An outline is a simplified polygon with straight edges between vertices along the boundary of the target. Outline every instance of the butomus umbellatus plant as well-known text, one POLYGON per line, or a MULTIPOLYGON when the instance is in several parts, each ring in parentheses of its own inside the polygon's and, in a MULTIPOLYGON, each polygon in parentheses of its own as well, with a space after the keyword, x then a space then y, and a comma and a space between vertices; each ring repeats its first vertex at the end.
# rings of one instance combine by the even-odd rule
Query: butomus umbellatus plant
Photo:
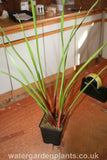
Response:
MULTIPOLYGON (((98 54, 107 44, 107 42, 100 47, 82 66, 75 74, 66 87, 64 87, 65 73, 67 54, 68 56, 68 50, 71 42, 76 33, 86 19, 89 14, 96 5, 98 2, 98 0, 94 3, 92 7, 87 11, 87 13, 79 25, 77 25, 78 19, 79 14, 80 16, 80 10, 78 11, 78 15, 76 19, 70 34, 69 39, 66 46, 64 45, 63 34, 64 16, 64 12, 65 0, 63 0, 63 9, 61 19, 61 36, 62 52, 62 56, 59 64, 56 81, 55 86, 54 96, 53 107, 51 107, 48 101, 43 73, 40 56, 39 49, 37 29, 36 22, 36 16, 34 7, 33 2, 33 0, 31 0, 31 5, 33 18, 35 34, 35 39, 36 43, 37 51, 38 62, 37 61, 34 57, 35 52, 33 51, 25 34, 23 26, 20 20, 19 18, 19 20, 24 36, 27 47, 29 51, 30 56, 36 72, 36 76, 35 76, 30 67, 27 63, 21 56, 14 47, 5 33, 1 27, 0 28, 1 31, 7 40, 10 46, 19 59, 22 61, 30 73, 33 78, 34 82, 36 86, 36 91, 35 89, 30 83, 26 76, 22 71, 20 67, 16 62, 14 58, 7 48, 6 47, 4 43, 0 40, 4 47, 7 53, 17 69, 27 84, 27 85, 24 83, 19 79, 13 75, 7 73, 3 71, 0 71, 2 73, 8 75, 20 83, 25 89, 34 99, 46 115, 46 118, 52 127, 53 126, 57 129, 62 127, 71 109, 78 99, 85 89, 91 84, 94 79, 93 79, 84 87, 73 101, 68 108, 66 112, 63 117, 64 106, 65 102, 75 83, 79 78, 78 77, 79 75, 85 68, 90 62, 90 61, 94 59, 98 54), (60 86, 60 91, 58 96, 59 98, 58 106, 56 100, 57 98, 57 93, 59 82, 59 76, 61 68, 62 66, 62 74, 60 86), (36 64, 39 63, 39 69, 36 64), (56 109, 56 104, 58 107, 58 111, 56 109), (57 116, 57 122, 56 119, 56 114, 57 116), (37 81, 35 77, 37 76, 37 81)), ((98 74, 95 78, 101 74, 107 67, 104 67, 98 74)))

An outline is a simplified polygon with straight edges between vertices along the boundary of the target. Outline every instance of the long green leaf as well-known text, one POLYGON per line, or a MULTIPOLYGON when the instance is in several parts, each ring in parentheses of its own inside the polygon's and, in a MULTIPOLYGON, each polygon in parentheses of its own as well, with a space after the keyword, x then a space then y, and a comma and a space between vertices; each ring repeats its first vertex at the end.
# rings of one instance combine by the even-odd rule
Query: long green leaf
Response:
POLYGON ((87 90, 87 87, 100 75, 106 68, 107 70, 107 66, 103 68, 92 80, 88 83, 87 84, 80 92, 74 100, 68 109, 62 122, 62 124, 63 124, 67 117, 67 116, 71 109, 74 105, 78 99, 85 90, 86 88, 87 90))
POLYGON ((107 69, 107 66, 103 68, 95 77, 95 78, 92 79, 81 91, 78 95, 70 106, 69 109, 73 108, 72 107, 76 102, 80 96, 85 90, 97 77, 106 69, 107 69))
POLYGON ((86 70, 87 69, 83 70, 82 74, 81 72, 80 74, 70 87, 70 88, 65 97, 64 96, 64 101, 63 104, 65 102, 69 94, 76 83, 80 78, 86 70))
POLYGON ((70 86, 74 81, 79 74, 79 72, 80 74, 82 70, 94 59, 97 55, 107 44, 107 42, 101 46, 91 57, 87 60, 77 72, 67 86, 64 92, 64 98, 66 94, 68 89, 69 89, 70 86))
POLYGON ((88 11, 84 18, 83 19, 73 33, 70 37, 65 49, 65 52, 67 50, 71 41, 78 30, 83 23, 86 19, 89 14, 92 10, 97 4, 99 1, 100 0, 97 0, 88 11))
MULTIPOLYGON (((64 81, 64 77, 65 65, 64 67, 65 63, 65 61, 64 52, 63 54, 63 68, 62 79, 60 93, 60 111, 60 113, 63 107, 63 103, 61 103, 62 102, 64 102, 64 95, 62 99, 63 85, 64 81)), ((94 3, 94 4, 89 10, 86 15, 83 19, 79 26, 78 28, 77 26, 77 28, 73 34, 71 36, 69 40, 66 48, 65 51, 67 50, 68 52, 69 43, 70 45, 71 40, 74 36, 77 31, 86 18, 90 12, 96 5, 98 2, 98 0, 94 3)), ((63 11, 62 14, 61 24, 63 24, 63 19, 64 19, 63 15, 63 11)), ((61 33, 61 39, 63 37, 62 34, 62 32, 61 33)), ((63 31, 63 30, 61 27, 61 31, 63 31)), ((60 26, 63 27, 63 25, 60 26)), ((63 52, 63 50, 61 51, 63 52)), ((63 2, 64 4, 64 1, 63 2)), ((63 42, 63 41, 62 40, 62 42, 63 42)))
MULTIPOLYGON (((26 62, 20 55, 16 50, 12 44, 7 36, 1 27, 0 28, 0 29, 7 40, 10 46, 13 50, 14 52, 24 64, 27 68, 32 76, 38 90, 39 92, 39 88, 34 75, 33 74, 29 66, 26 62)), ((2 40, 1 43, 3 44, 2 40)))
MULTIPOLYGON (((68 53, 69 52, 67 52, 71 41, 78 30, 85 20, 94 7, 96 6, 99 0, 97 0, 89 10, 81 22, 78 26, 74 32, 74 30, 76 26, 78 17, 80 14, 80 10, 79 10, 77 18, 75 21, 72 31, 70 35, 70 37, 65 49, 65 53, 68 53)), ((61 66, 63 59, 63 57, 62 57, 59 65, 58 70, 56 82, 55 92, 54 97, 56 97, 57 90, 58 86, 59 75, 61 66)), ((67 54, 66 54, 66 58, 67 58, 67 54)))
POLYGON ((62 108, 61 104, 63 92, 64 76, 65 74, 65 61, 64 48, 63 34, 63 30, 64 18, 64 12, 65 0, 63 0, 63 9, 61 19, 61 35, 62 49, 63 63, 63 68, 62 77, 60 91, 59 101, 60 111, 61 114, 61 108, 62 108))
MULTIPOLYGON (((78 18, 80 14, 80 10, 79 9, 78 14, 73 26, 69 39, 64 52, 65 52, 66 58, 65 56, 65 60, 67 61, 67 57, 69 49, 70 43, 72 39, 74 36, 72 36, 75 30, 77 23, 78 18)), ((65 61, 65 63, 66 66, 66 62, 65 61)))
MULTIPOLYGON (((58 72, 57 72, 56 86, 55 86, 55 96, 57 92, 57 88, 58 88, 59 73, 60 73, 61 65, 63 60, 63 55, 62 58, 61 57, 60 64, 59 63, 58 72)), ((71 36, 75 28, 77 22, 77 19, 75 21, 74 25, 73 25, 73 28, 71 32, 71 36)), ((67 54, 65 55, 65 60, 67 59, 67 54)), ((66 52, 66 51, 65 51, 66 52)), ((67 53, 68 53, 68 52, 67 53)))
POLYGON ((35 90, 30 83, 20 68, 17 64, 12 56, 9 51, 5 46, 2 41, 1 41, 7 52, 13 63, 16 67, 19 72, 28 85, 36 95, 45 107, 46 105, 41 97, 37 92, 36 90, 35 92, 35 90))
POLYGON ((14 76, 3 71, 0 71, 2 73, 11 77, 20 83, 25 89, 29 94, 30 95, 34 98, 34 101, 35 99, 37 103, 46 114, 48 112, 47 107, 43 106, 43 105, 37 98, 34 94, 24 83, 14 76))
POLYGON ((44 91, 45 93, 46 91, 45 86, 43 73, 40 59, 39 49, 38 38, 37 31, 36 20, 35 9, 33 4, 33 0, 31 0, 31 5, 33 17, 34 27, 35 32, 36 42, 37 52, 39 65, 42 79, 42 83, 44 91))
POLYGON ((42 94, 45 99, 46 101, 46 97, 44 91, 42 87, 40 76, 39 72, 38 71, 35 59, 31 48, 27 38, 25 34, 23 26, 20 20, 19 18, 19 23, 20 21, 21 28, 23 32, 26 43, 30 54, 31 60, 32 58, 33 65, 34 65, 37 76, 39 83, 40 87, 40 89, 36 80, 34 81, 40 94, 42 94), (42 93, 40 92, 42 91, 42 93), (41 88, 41 91, 40 90, 41 88))
MULTIPOLYGON (((65 52, 68 52, 68 49, 71 41, 78 30, 85 20, 93 8, 95 7, 99 0, 97 0, 89 10, 81 22, 78 26, 72 33, 70 36, 70 37, 65 49, 65 52)), ((67 92, 65 88, 64 94, 62 98, 62 107, 64 104, 65 96, 65 92, 67 92)), ((79 12, 80 14, 80 11, 79 12)), ((74 80, 75 80, 75 79, 74 78, 74 80)), ((68 83, 68 85, 69 85, 69 84, 68 83)))

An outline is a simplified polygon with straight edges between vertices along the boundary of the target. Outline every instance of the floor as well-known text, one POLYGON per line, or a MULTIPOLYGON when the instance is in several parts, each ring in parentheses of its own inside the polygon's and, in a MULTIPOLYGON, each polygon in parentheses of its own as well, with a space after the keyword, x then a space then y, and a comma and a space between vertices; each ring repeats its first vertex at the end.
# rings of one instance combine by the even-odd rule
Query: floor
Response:
MULTIPOLYGON (((44 160, 59 159, 87 159, 92 160, 90 159, 96 160, 94 159, 103 160, 107 160, 107 102, 103 103, 91 97, 90 97, 83 93, 79 99, 73 107, 65 124, 64 135, 60 146, 55 146, 48 144, 43 143, 42 137, 38 126, 43 115, 43 113, 34 100, 29 96, 5 107, 0 109, 0 160, 18 159, 31 160, 35 159, 39 160, 46 159, 44 160), (14 156, 13 158, 8 156, 14 156)), ((80 87, 82 78, 87 75, 91 72, 98 73, 107 63, 107 59, 96 65, 86 70, 84 74, 80 79, 80 80, 72 91, 67 101, 65 108, 76 94, 79 92, 80 87)), ((100 76, 103 82, 103 86, 107 86, 107 70, 105 70, 100 76)), ((47 90, 49 98, 53 96, 54 86, 48 86, 47 90)), ((65 86, 71 78, 70 76, 66 81, 65 86)))

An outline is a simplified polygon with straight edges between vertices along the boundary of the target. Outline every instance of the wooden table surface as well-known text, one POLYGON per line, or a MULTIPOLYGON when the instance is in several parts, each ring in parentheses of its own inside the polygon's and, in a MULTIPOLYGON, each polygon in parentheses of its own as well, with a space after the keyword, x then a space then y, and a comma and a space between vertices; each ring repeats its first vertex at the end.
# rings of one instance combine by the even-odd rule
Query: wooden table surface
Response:
MULTIPOLYGON (((37 25, 39 25, 43 24, 43 25, 48 22, 54 22, 52 21, 60 22, 61 20, 61 12, 59 12, 51 16, 47 13, 44 13, 46 14, 39 16, 41 15, 37 16, 39 15, 36 16, 37 21, 37 25)), ((15 22, 10 18, 5 18, 7 19, 0 19, 0 27, 2 27, 5 32, 9 31, 11 32, 13 30, 19 29, 21 28, 19 23, 15 22)), ((78 11, 70 11, 66 9, 65 12, 64 18, 66 19, 68 18, 72 19, 73 17, 73 19, 77 17, 78 13, 78 11)), ((24 27, 25 28, 33 25, 33 21, 31 20, 32 21, 27 21, 22 23, 24 27)), ((93 14, 98 13, 103 11, 100 9, 93 9, 90 14, 93 14)), ((84 16, 87 12, 87 10, 86 9, 82 9, 80 15, 80 16, 84 16)), ((0 33, 1 35, 1 31, 0 33)), ((106 11, 106 8, 105 9, 106 11)))
MULTIPOLYGON (((66 122, 65 127, 64 135, 60 146, 52 146, 51 144, 47 144, 43 143, 42 137, 38 126, 43 115, 43 113, 34 100, 29 96, 4 108, 0 109, 0 160, 9 160, 9 154, 42 154, 44 153, 49 155, 53 153, 54 154, 64 154, 69 153, 78 155, 81 154, 87 154, 88 156, 91 154, 98 154, 99 158, 98 160, 107 160, 107 102, 103 103, 86 95, 83 93, 78 101, 71 110, 69 117, 66 122)), ((104 60, 103 62, 90 68, 86 72, 83 76, 85 76, 91 72, 98 73, 100 69, 107 65, 107 60, 104 60)), ((77 93, 80 88, 82 78, 77 84, 75 88, 72 92, 66 104, 67 105, 71 101, 73 96, 77 94, 77 93)), ((103 86, 107 86, 107 69, 100 76, 103 82, 103 86)), ((51 86, 46 89, 50 98, 53 96, 54 86, 51 86)), ((66 79, 66 84, 70 80, 70 76, 69 79, 66 79)), ((38 160, 43 160, 39 156, 38 160)))

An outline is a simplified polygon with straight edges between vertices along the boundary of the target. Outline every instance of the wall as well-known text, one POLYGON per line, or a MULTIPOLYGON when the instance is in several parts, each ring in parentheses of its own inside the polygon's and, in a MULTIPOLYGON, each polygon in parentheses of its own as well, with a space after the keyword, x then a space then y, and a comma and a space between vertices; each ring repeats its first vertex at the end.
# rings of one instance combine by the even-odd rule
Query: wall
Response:
POLYGON ((19 10, 20 6, 20 0, 8 0, 8 1, 4 3, 0 3, 0 15, 1 15, 3 10, 12 11, 14 11, 19 10))
MULTIPOLYGON (((75 4, 82 7, 84 9, 88 9, 93 5, 96 0, 75 0, 75 4)), ((97 8, 101 9, 105 7, 107 7, 107 0, 99 0, 99 1, 95 8, 97 8)))
POLYGON ((48 5, 52 3, 55 3, 57 1, 55 0, 37 0, 37 4, 41 4, 48 5))
MULTIPOLYGON (((3 10, 11 11, 15 11, 20 10, 20 0, 8 0, 8 1, 4 3, 0 3, 0 15, 1 15, 3 10)), ((55 0, 37 0, 37 4, 41 4, 48 5, 52 3, 55 3, 57 1, 55 0)), ((27 0, 29 1, 31 0, 27 0)))
MULTIPOLYGON (((22 0, 8 0, 8 1, 4 3, 0 3, 0 16, 1 14, 4 9, 8 11, 16 11, 20 9, 20 1, 22 0)), ((75 4, 78 6, 80 6, 84 9, 89 9, 96 0, 75 0, 75 4)), ((41 4, 48 5, 52 3, 56 3, 57 0, 36 0, 38 5, 38 3, 41 4)), ((97 6, 95 7, 98 8, 102 8, 107 7, 107 0, 99 0, 99 2, 97 6)), ((31 0, 27 0, 29 1, 31 0)))

